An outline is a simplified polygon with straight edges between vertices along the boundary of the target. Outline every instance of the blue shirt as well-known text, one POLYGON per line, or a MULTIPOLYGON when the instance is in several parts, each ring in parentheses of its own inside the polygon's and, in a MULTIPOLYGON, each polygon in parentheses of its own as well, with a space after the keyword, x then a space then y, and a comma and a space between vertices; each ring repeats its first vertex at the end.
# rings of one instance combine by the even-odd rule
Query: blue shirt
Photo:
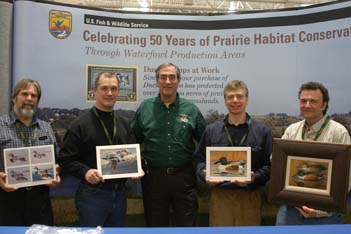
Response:
MULTIPOLYGON (((246 141, 241 145, 244 147, 251 147, 251 171, 253 171, 255 175, 254 183, 247 185, 245 188, 253 189, 264 184, 269 180, 270 174, 270 156, 272 152, 272 133, 270 129, 262 123, 254 120, 247 114, 247 119, 246 124, 251 121, 246 141)), ((227 134, 224 127, 225 125, 229 126, 228 120, 228 116, 223 120, 217 121, 207 127, 200 141, 198 149, 196 152, 196 157, 198 162, 197 169, 198 174, 203 181, 205 180, 203 170, 205 169, 206 157, 206 147, 209 146, 219 147, 221 146, 225 147, 232 146, 228 140, 227 134)), ((228 182, 218 185, 224 188, 242 188, 244 187, 228 182)), ((243 126, 237 126, 241 129, 243 126)))
POLYGON ((54 144, 55 151, 58 152, 57 149, 56 139, 55 138, 54 133, 50 125, 46 122, 42 120, 38 119, 34 116, 31 123, 28 127, 20 121, 12 111, 9 115, 4 115, 0 116, 0 171, 3 172, 4 170, 3 154, 3 150, 9 148, 15 148, 31 146, 46 145, 54 144), (21 138, 21 130, 24 134, 25 138, 29 145, 21 138), (18 123, 19 128, 16 127, 16 123, 18 123))

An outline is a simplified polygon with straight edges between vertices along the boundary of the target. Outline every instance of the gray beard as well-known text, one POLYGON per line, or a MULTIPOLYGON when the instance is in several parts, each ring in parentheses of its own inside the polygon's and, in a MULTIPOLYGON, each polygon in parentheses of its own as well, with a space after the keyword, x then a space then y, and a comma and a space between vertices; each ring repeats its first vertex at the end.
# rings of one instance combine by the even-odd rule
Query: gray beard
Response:
POLYGON ((19 112, 22 113, 20 114, 27 118, 32 118, 34 116, 35 112, 35 110, 33 109, 19 108, 19 112))

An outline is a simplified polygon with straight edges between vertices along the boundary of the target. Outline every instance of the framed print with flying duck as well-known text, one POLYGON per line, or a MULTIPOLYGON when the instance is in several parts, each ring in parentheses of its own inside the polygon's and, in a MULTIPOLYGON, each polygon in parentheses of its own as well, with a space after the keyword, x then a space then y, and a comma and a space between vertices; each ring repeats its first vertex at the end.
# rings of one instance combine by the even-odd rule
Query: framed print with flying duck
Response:
POLYGON ((142 175, 140 148, 139 144, 127 144, 123 145, 114 145, 100 146, 96 146, 97 158, 97 168, 100 173, 104 179, 126 178, 133 177, 138 177, 142 175))

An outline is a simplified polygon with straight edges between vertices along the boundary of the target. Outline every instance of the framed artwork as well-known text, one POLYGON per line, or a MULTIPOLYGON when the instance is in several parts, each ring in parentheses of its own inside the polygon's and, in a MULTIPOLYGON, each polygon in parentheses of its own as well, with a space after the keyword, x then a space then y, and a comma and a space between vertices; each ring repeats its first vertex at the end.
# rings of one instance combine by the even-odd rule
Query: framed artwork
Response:
POLYGON ((45 184, 47 184, 56 179, 55 156, 54 149, 54 145, 44 145, 42 146, 25 147, 17 148, 12 148, 4 149, 3 153, 4 157, 4 164, 6 175, 7 173, 6 182, 7 184, 18 188, 23 187, 27 187, 45 184))
POLYGON ((95 84, 94 83, 97 76, 100 72, 110 72, 116 75, 119 79, 119 92, 117 97, 117 101, 120 102, 132 103, 136 103, 138 99, 137 84, 137 67, 128 67, 114 66, 100 65, 86 64, 86 101, 91 102, 95 101, 95 97, 94 88, 95 84))
POLYGON ((275 138, 273 141, 273 146, 271 176, 268 200, 273 203, 284 204, 299 207, 305 205, 317 209, 336 212, 345 212, 347 207, 347 198, 350 167, 351 145, 338 144, 310 141, 306 141, 284 140, 275 138))
POLYGON ((97 158, 97 168, 105 180, 106 179, 124 178, 133 177, 138 177, 142 175, 140 148, 139 144, 127 144, 123 145, 96 146, 97 158))
POLYGON ((214 181, 232 181, 238 179, 247 180, 251 180, 251 147, 206 147, 206 179, 214 181))

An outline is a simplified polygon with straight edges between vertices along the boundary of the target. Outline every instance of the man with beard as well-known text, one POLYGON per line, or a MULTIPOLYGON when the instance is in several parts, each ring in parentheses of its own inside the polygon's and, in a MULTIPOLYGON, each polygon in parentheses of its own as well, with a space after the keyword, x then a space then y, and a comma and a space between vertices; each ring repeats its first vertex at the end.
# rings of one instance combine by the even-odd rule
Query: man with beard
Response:
POLYGON ((56 142, 53 131, 48 123, 39 119, 35 115, 39 101, 41 97, 41 88, 37 81, 29 79, 24 79, 19 81, 16 85, 12 95, 12 111, 7 115, 0 116, 0 199, 1 203, 0 208, 0 225, 7 226, 28 226, 34 224, 53 225, 53 219, 52 208, 49 193, 49 186, 54 186, 60 182, 59 175, 51 184, 16 189, 16 188, 5 183, 6 176, 10 176, 4 172, 3 149, 54 144, 56 149, 56 142))
POLYGON ((194 226, 196 219, 198 207, 196 189, 196 178, 193 153, 195 149, 195 145, 194 140, 198 142, 205 128, 205 120, 197 107, 191 102, 178 96, 177 90, 181 79, 180 74, 180 69, 175 65, 171 63, 166 64, 161 64, 156 70, 156 83, 159 89, 159 96, 145 100, 138 109, 132 122, 132 126, 138 142, 142 144, 142 155, 144 163, 143 167, 146 174, 142 179, 143 198, 146 221, 147 226, 169 226, 170 216, 170 210, 173 210, 173 226, 194 226))

